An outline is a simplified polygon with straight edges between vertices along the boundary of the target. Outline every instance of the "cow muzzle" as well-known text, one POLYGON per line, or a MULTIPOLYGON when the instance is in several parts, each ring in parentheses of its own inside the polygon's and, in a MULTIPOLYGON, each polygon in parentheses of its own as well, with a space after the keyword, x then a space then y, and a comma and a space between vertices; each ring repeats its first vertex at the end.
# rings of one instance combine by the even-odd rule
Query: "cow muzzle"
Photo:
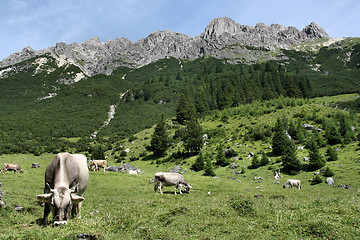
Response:
POLYGON ((68 223, 66 222, 68 221, 64 220, 62 221, 54 221, 54 225, 55 227, 62 226, 68 223))

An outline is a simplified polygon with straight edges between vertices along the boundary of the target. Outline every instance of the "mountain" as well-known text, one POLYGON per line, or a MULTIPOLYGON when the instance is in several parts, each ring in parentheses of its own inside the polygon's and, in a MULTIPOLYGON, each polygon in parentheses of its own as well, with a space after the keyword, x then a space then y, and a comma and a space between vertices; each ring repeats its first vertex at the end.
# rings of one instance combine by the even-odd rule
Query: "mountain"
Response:
POLYGON ((59 63, 66 63, 73 64, 81 69, 86 76, 93 76, 100 73, 109 75, 117 68, 122 66, 133 67, 140 67, 161 59, 171 57, 190 60, 205 56, 211 56, 222 59, 234 59, 241 62, 255 61, 260 58, 272 59, 276 59, 272 54, 260 52, 250 52, 243 46, 247 46, 272 50, 279 48, 287 49, 292 46, 322 38, 329 38, 329 35, 319 26, 315 23, 311 23, 301 31, 293 27, 286 27, 275 23, 270 26, 260 23, 254 26, 240 25, 228 17, 213 19, 199 36, 193 37, 167 30, 157 31, 142 39, 134 43, 127 39, 123 38, 101 42, 97 36, 80 44, 75 43, 69 44, 61 43, 57 43, 55 47, 51 47, 42 50, 36 51, 29 47, 24 48, 21 52, 14 53, 0 62, 0 67, 10 66, 37 56, 46 55, 53 57, 59 63), (242 55, 241 59, 238 59, 238 55, 242 55))
MULTIPOLYGON (((1 62, 0 73, 0 153, 32 152, 37 151, 54 152, 71 148, 86 150, 94 142, 108 141, 113 142, 132 135, 155 124, 162 113, 166 119, 175 117, 180 103, 194 110, 193 115, 202 117, 243 104, 274 99, 281 97, 298 98, 307 98, 360 92, 360 38, 331 39, 320 27, 313 23, 301 30, 274 24, 270 26, 259 24, 253 27, 238 24, 229 18, 219 18, 210 22, 203 33, 196 37, 192 37, 166 30, 155 32, 135 43, 123 38, 102 42, 96 37, 80 44, 74 43, 70 44, 60 43, 47 49, 36 51, 30 47, 24 48, 23 52, 13 54, 1 62)), ((350 103, 345 107, 358 110, 359 98, 350 103)))

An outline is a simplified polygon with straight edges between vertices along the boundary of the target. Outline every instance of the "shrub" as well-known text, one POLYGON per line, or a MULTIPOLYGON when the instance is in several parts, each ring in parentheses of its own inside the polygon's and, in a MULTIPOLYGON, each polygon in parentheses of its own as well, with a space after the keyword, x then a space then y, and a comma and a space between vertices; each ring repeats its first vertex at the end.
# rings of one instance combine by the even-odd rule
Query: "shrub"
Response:
POLYGON ((313 180, 312 179, 311 185, 315 185, 323 182, 323 181, 319 175, 316 175, 313 180))
POLYGON ((328 167, 327 167, 324 174, 322 174, 326 177, 330 177, 334 175, 334 172, 328 167))

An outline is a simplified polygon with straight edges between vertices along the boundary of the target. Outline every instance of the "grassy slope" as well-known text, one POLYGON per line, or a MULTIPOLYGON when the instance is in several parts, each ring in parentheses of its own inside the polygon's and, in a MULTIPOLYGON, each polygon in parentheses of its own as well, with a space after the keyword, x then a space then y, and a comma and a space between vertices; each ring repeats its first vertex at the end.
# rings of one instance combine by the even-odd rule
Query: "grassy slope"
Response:
MULTIPOLYGON (((162 195, 153 192, 153 184, 147 183, 156 171, 169 171, 177 162, 169 162, 159 165, 155 164, 155 160, 130 162, 135 166, 139 167, 145 172, 137 177, 123 173, 104 172, 91 172, 89 185, 85 195, 86 199, 83 206, 82 220, 72 219, 67 226, 59 228, 48 227, 44 228, 37 225, 42 216, 43 208, 36 204, 35 195, 42 193, 45 168, 54 155, 48 154, 36 157, 32 155, 0 155, 0 163, 19 163, 24 169, 24 174, 15 174, 8 172, 0 176, 2 183, 3 199, 9 207, 0 210, 1 239, 22 239, 39 238, 62 239, 68 236, 75 240, 76 234, 87 233, 108 239, 278 239, 355 239, 360 233, 359 206, 360 160, 357 143, 353 143, 339 149, 337 161, 326 163, 334 171, 335 187, 323 183, 311 186, 308 180, 314 177, 313 172, 303 172, 295 177, 303 182, 301 191, 282 188, 281 184, 275 182, 272 170, 280 166, 273 157, 270 165, 251 170, 247 169, 245 174, 238 175, 228 168, 218 168, 214 170, 219 178, 204 177, 199 173, 188 171, 183 175, 194 186, 190 194, 173 195, 173 188, 164 188, 166 194, 162 195), (15 204, 21 204, 26 210, 22 212, 12 210, 15 204), (39 162, 42 168, 30 169, 32 162, 39 162), (350 189, 341 189, 336 186, 341 184, 350 185, 350 189), (264 178, 259 184, 254 178, 260 176, 264 178), (256 193, 264 198, 255 198, 256 193)), ((205 129, 218 128, 220 124, 226 133, 227 145, 232 146, 239 152, 239 158, 237 162, 241 167, 250 165, 251 159, 245 157, 249 151, 257 152, 261 149, 267 149, 270 143, 261 141, 250 142, 239 139, 228 140, 236 133, 244 131, 246 126, 259 127, 265 123, 272 127, 278 115, 286 113, 288 117, 305 109, 311 112, 315 110, 321 113, 340 110, 321 106, 317 103, 335 103, 352 97, 342 96, 334 98, 322 98, 306 105, 281 109, 270 113, 249 118, 241 115, 231 114, 228 123, 223 123, 215 116, 201 122, 205 129)), ((142 152, 144 145, 148 144, 153 129, 147 129, 135 135, 137 139, 133 143, 122 141, 131 151, 124 161, 142 152)), ((182 167, 189 169, 195 158, 177 160, 186 162, 182 167)), ((217 144, 210 142, 205 151, 212 152, 217 144)), ((110 165, 119 165, 111 155, 108 160, 110 165)), ((300 150, 297 157, 307 156, 307 150, 300 150)), ((279 182, 284 183, 286 179, 294 176, 285 175, 279 182)), ((232 110, 241 113, 244 109, 232 110)), ((176 146, 169 151, 176 151, 176 146)))

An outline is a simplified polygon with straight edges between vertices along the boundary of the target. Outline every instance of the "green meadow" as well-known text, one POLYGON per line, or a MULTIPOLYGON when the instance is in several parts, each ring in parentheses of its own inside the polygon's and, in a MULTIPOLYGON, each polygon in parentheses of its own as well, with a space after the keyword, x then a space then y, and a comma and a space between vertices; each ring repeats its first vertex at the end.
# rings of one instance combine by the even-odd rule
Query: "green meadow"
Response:
MULTIPOLYGON (((58 227, 49 226, 41 227, 39 223, 43 215, 43 207, 36 203, 36 195, 43 193, 45 169, 55 154, 45 153, 38 156, 31 154, 0 155, 0 163, 18 163, 23 169, 25 173, 6 172, 0 175, 2 186, 3 200, 8 207, 0 209, 0 239, 77 239, 79 234, 87 234, 88 239, 357 239, 360 235, 360 157, 358 140, 333 145, 337 150, 338 160, 328 161, 322 169, 314 170, 305 170, 295 175, 288 175, 282 172, 280 180, 274 180, 274 170, 281 169, 280 156, 271 156, 271 134, 268 137, 267 128, 271 132, 278 116, 286 116, 289 121, 297 121, 321 127, 322 119, 344 114, 352 120, 355 127, 359 127, 358 113, 350 113, 333 107, 357 97, 357 95, 343 95, 309 100, 280 99, 276 101, 259 102, 215 112, 201 119, 200 124, 204 132, 209 134, 208 143, 202 148, 203 154, 216 155, 216 148, 220 142, 225 148, 233 147, 236 152, 236 157, 228 157, 229 161, 239 166, 235 169, 213 165, 216 177, 203 176, 203 171, 195 172, 190 169, 197 157, 196 155, 183 155, 174 157, 174 153, 183 151, 180 141, 175 139, 176 131, 183 127, 173 123, 170 118, 167 122, 167 130, 173 143, 163 157, 154 157, 151 153, 144 150, 151 140, 154 128, 147 129, 125 139, 112 143, 106 152, 109 165, 119 166, 123 161, 143 170, 142 174, 134 175, 118 172, 90 172, 90 181, 85 194, 81 219, 71 219, 66 226, 58 227), (154 184, 149 181, 157 171, 168 171, 180 163, 185 179, 194 186, 189 193, 174 195, 174 187, 165 187, 163 195, 154 192, 154 184), (314 178, 314 173, 328 167, 334 172, 335 185, 329 187, 323 174, 318 174, 323 182, 313 185, 309 180, 314 178), (259 153, 264 150, 271 160, 268 164, 249 170, 253 158, 247 156, 249 152, 259 153), (301 180, 302 190, 282 188, 288 178, 301 180), (14 211, 16 205, 24 206, 24 211, 14 211), (129 148, 130 152, 119 157, 125 148, 129 148), (40 168, 31 168, 32 163, 40 163, 40 168), (340 185, 351 186, 347 189, 341 188, 340 185), (243 174, 236 174, 241 170, 243 174)), ((307 148, 297 150, 296 155, 299 159, 310 156, 307 148)), ((320 155, 325 157, 327 145, 319 148, 320 155)), ((295 140, 296 146, 305 145, 299 140, 295 140)))

